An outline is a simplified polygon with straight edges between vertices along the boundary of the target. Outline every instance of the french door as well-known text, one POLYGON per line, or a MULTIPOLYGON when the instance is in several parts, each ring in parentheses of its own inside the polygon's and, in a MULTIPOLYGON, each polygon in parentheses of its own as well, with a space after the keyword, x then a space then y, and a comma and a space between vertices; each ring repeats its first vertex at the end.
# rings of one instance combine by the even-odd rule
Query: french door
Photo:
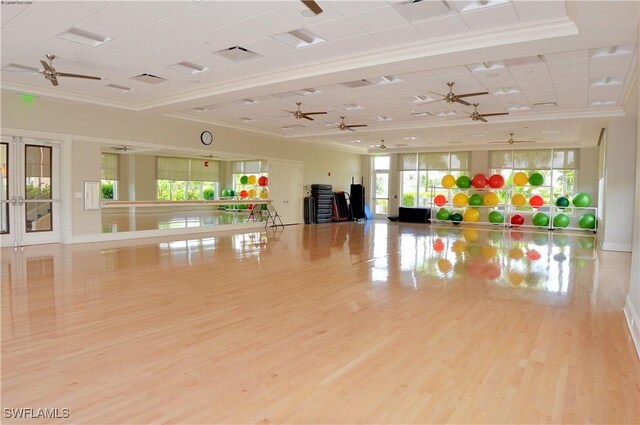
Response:
POLYGON ((0 246, 18 246, 59 242, 60 237, 59 186, 58 178, 59 172, 59 145, 46 141, 16 137, 2 136, 0 143, 0 161, 1 173, 0 196, 0 246))

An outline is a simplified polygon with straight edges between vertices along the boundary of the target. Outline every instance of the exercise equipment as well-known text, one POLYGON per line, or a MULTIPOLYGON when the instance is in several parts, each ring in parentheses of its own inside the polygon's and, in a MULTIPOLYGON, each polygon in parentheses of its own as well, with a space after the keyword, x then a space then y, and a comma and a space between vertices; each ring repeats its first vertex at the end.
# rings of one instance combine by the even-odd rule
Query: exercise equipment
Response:
POLYGON ((256 193, 255 189, 250 189, 248 192, 248 197, 251 198, 255 198, 256 194, 256 193))
POLYGON ((463 219, 463 215, 457 212, 453 212, 455 213, 451 213, 449 219, 451 221, 455 224, 459 224, 463 219))
POLYGON ((260 193, 260 198, 263 199, 267 199, 268 197, 268 191, 265 189, 263 189, 260 193))
POLYGON ((456 186, 459 188, 463 188, 465 189, 470 188, 471 184, 471 179, 467 176, 461 176, 457 179, 456 180, 456 186))
POLYGON ((451 215, 450 211, 448 209, 444 208, 440 208, 436 213, 436 218, 439 220, 449 220, 451 215))
POLYGON ((248 177, 245 175, 244 175, 240 177, 240 183, 244 185, 247 184, 248 184, 248 177))
POLYGON ((493 224, 500 224, 504 222, 504 215, 499 211, 491 211, 488 216, 489 222, 493 224))
POLYGON ((441 194, 434 196, 434 203, 436 206, 441 207, 446 204, 447 200, 445 196, 441 194))
POLYGON ((549 217, 547 214, 540 212, 536 212, 532 217, 532 223, 536 226, 541 227, 548 226, 549 224, 549 217))
POLYGON ((489 192, 484 195, 483 200, 483 205, 491 207, 494 207, 498 205, 499 201, 498 195, 493 192, 489 192))
POLYGON ((495 174, 488 178, 488 183, 491 188, 501 188, 505 185, 505 180, 503 176, 499 174, 495 174))
POLYGON ((568 216, 562 213, 553 216, 553 227, 560 228, 564 228, 569 226, 570 220, 568 216))
POLYGON ((478 210, 474 208, 468 208, 468 209, 464 211, 463 218, 464 222, 476 222, 480 219, 480 214, 478 210))
POLYGON ((573 196, 572 202, 575 207, 584 208, 589 207, 591 202, 591 199, 589 195, 585 193, 581 192, 573 196))
POLYGON ((542 186, 544 183, 544 179, 543 175, 537 172, 533 172, 535 173, 532 173, 528 180, 530 185, 533 186, 542 186))
POLYGON ((469 205, 474 206, 481 206, 483 203, 483 199, 481 195, 477 194, 474 194, 470 196, 468 200, 469 205))
POLYGON ((262 176, 258 178, 258 185, 263 187, 268 185, 268 179, 266 176, 262 176))
POLYGON ((468 198, 466 194, 462 193, 456 193, 452 199, 454 206, 459 207, 463 207, 467 205, 468 203, 468 198))
POLYGON ((245 190, 241 190, 239 194, 240 197, 243 198, 243 199, 248 197, 248 192, 245 190))
POLYGON ((453 188, 456 184, 456 180, 454 176, 450 175, 446 175, 442 178, 441 183, 444 188, 453 188))
POLYGON ((534 195, 529 199, 529 203, 532 207, 537 208, 538 208, 544 205, 544 201, 541 195, 534 195))
POLYGON ((513 177, 513 184, 516 186, 522 186, 526 185, 529 181, 529 180, 526 174, 522 172, 517 172, 513 177))
POLYGON ((596 223, 596 219, 594 215, 589 213, 581 216, 578 222, 580 228, 585 229, 595 229, 596 223))
POLYGON ((481 173, 477 173, 479 174, 475 174, 471 180, 471 183, 474 188, 481 189, 485 188, 489 185, 489 181, 487 177, 483 174, 481 173))
POLYGON ((512 216, 510 221, 511 225, 519 226, 524 224, 524 218, 523 216, 519 214, 516 214, 512 216))
POLYGON ((564 208, 569 207, 570 203, 570 202, 568 198, 564 196, 561 196, 557 198, 555 204, 558 208, 564 208))
POLYGON ((226 188, 221 191, 221 196, 224 197, 228 197, 232 196, 230 194, 230 189, 229 189, 226 188))
POLYGON ((255 185, 257 183, 257 179, 255 175, 252 175, 248 176, 248 184, 251 185, 255 185))
MULTIPOLYGON (((331 222, 333 199, 332 185, 318 184, 311 184, 311 194, 315 201, 315 223, 327 223, 331 222)), ((260 192, 261 198, 264 191, 265 193, 267 189, 263 187, 260 192)))
POLYGON ((511 201, 512 205, 520 207, 525 205, 526 203, 526 198, 523 194, 519 193, 517 193, 512 196, 511 201))

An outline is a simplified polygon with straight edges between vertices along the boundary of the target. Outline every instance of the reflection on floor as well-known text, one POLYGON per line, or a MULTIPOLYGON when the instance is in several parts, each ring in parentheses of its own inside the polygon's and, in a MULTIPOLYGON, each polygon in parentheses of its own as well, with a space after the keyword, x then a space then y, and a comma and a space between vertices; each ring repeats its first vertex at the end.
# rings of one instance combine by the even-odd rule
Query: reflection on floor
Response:
POLYGON ((69 409, 70 417, 56 423, 282 423, 638 423, 640 368, 621 312, 629 279, 630 255, 596 251, 593 236, 386 223, 374 222, 301 226, 201 237, 188 236, 65 246, 55 245, 2 250, 2 407, 56 407, 69 409))
POLYGON ((246 210, 237 211, 213 210, 209 209, 200 211, 178 210, 163 212, 151 212, 147 209, 140 208, 134 213, 120 212, 116 213, 111 211, 103 212, 102 217, 102 233, 109 233, 146 230, 171 229, 193 227, 211 226, 225 224, 235 224, 247 222, 250 213, 246 210))

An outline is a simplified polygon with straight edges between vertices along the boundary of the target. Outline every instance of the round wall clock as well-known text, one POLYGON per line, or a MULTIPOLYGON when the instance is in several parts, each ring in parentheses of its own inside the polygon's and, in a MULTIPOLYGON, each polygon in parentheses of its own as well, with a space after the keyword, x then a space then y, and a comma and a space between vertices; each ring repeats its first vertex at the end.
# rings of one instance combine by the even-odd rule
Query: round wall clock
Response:
POLYGON ((209 145, 212 143, 213 139, 212 133, 208 131, 203 131, 201 134, 200 138, 201 142, 205 145, 209 145))

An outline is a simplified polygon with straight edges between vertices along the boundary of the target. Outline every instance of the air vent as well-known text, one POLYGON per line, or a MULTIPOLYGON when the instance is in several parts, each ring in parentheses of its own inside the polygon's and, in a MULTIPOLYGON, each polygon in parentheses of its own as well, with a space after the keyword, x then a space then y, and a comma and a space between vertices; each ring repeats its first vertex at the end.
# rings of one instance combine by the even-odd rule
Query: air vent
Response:
POLYGON ((437 116, 442 117, 454 116, 457 115, 457 112, 453 110, 445 110, 438 113, 437 116))
POLYGON ((429 102, 434 100, 434 99, 426 95, 418 95, 411 98, 411 102, 417 104, 429 102))
POLYGON ((590 53, 592 58, 597 58, 601 57, 622 55, 631 54, 633 51, 633 46, 612 46, 608 47, 595 49, 591 49, 590 53))
POLYGON ((386 75, 388 76, 384 76, 369 78, 365 80, 368 81, 376 85, 383 85, 387 84, 400 82, 402 81, 399 77, 392 75, 386 75))
POLYGON ((534 103, 532 105, 534 109, 553 109, 557 108, 557 105, 555 101, 548 101, 544 102, 540 102, 534 103))
POLYGON ((296 90, 293 92, 299 95, 305 96, 309 95, 322 93, 322 91, 318 89, 314 88, 307 88, 309 89, 296 90))
POLYGON ((59 35, 58 34, 58 38, 64 39, 70 41, 89 46, 96 47, 112 39, 103 35, 98 34, 87 31, 74 27, 59 35))
POLYGON ((412 112, 412 116, 435 116, 430 112, 425 111, 423 112, 412 112))
POLYGON ((13 63, 3 68, 4 71, 19 72, 28 74, 33 75, 38 75, 39 73, 39 69, 32 67, 13 63))
POLYGON ((109 84, 103 87, 106 89, 108 89, 113 91, 117 91, 123 93, 124 93, 132 91, 132 88, 115 84, 109 84))
POLYGON ((376 121, 381 122, 385 122, 394 120, 392 119, 394 118, 387 116, 377 116, 376 121))
POLYGON ((486 72, 492 70, 503 69, 504 67, 503 63, 497 62, 491 62, 483 61, 482 63, 467 66, 468 69, 473 72, 486 72))
POLYGON ((350 104, 345 104, 341 106, 342 109, 349 110, 358 110, 363 109, 363 106, 353 103, 348 103, 350 104))
POLYGON ((239 119, 243 121, 244 122, 253 122, 256 121, 252 118, 248 117, 243 117, 239 119))
POLYGON ((235 62, 242 62, 262 57, 258 54, 240 46, 232 47, 215 52, 215 53, 225 58, 235 62))
POLYGON ((514 67, 534 65, 544 63, 544 59, 542 55, 531 56, 511 59, 503 60, 504 64, 509 67, 514 67))
POLYGON ((281 126, 281 129, 285 130, 289 130, 297 128, 303 128, 306 126, 298 124, 293 124, 295 125, 291 125, 281 126))
POLYGON ((245 105, 250 105, 258 103, 258 101, 254 99, 248 98, 244 98, 246 99, 242 99, 242 103, 245 105))
POLYGON ((519 90, 512 88, 514 87, 507 86, 509 87, 501 87, 498 89, 492 94, 497 95, 515 94, 520 92, 519 90))
POLYGON ((360 79, 362 80, 358 80, 347 82, 341 84, 349 88, 358 88, 373 85, 375 84, 365 79, 360 79))
POLYGON ((134 80, 150 84, 158 84, 163 82, 168 81, 167 79, 150 74, 144 73, 137 76, 131 78, 134 80))
POLYGON ((591 102, 589 106, 612 106, 617 104, 615 101, 611 100, 597 100, 592 102, 591 102))
POLYGON ((604 86, 615 85, 619 85, 623 83, 619 80, 615 78, 610 76, 607 76, 603 78, 593 79, 591 81, 591 86, 593 87, 604 86))
POLYGON ((306 28, 302 28, 291 31, 274 35, 272 37, 286 44, 291 47, 295 48, 299 48, 308 46, 320 43, 327 41, 317 34, 306 28))
POLYGON ((406 147, 410 146, 407 144, 402 144, 403 143, 399 144, 396 144, 393 146, 398 147, 406 147))
POLYGON ((168 66, 168 68, 181 72, 189 74, 195 74, 209 70, 208 68, 198 64, 186 61, 184 61, 179 63, 168 66))
POLYGON ((512 106, 507 109, 511 112, 526 111, 531 109, 531 108, 525 105, 516 104, 512 106))

